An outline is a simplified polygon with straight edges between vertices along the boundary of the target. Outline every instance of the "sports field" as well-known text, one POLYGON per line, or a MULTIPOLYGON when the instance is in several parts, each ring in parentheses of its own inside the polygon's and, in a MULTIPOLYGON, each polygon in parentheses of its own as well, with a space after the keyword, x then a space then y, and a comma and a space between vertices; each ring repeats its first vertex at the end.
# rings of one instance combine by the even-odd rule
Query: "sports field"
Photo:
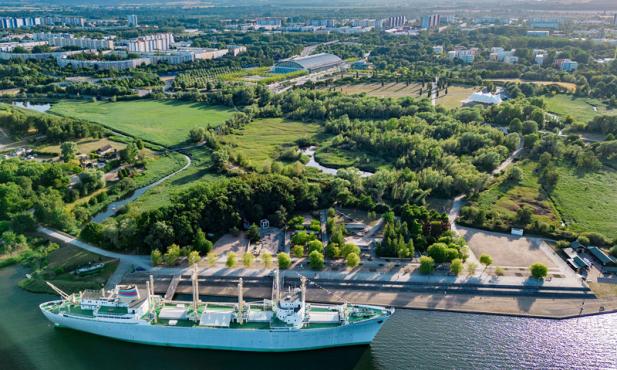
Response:
POLYGON ((99 123, 105 126, 136 137, 148 141, 167 146, 177 145, 187 140, 190 129, 197 127, 210 127, 220 125, 233 114, 233 110, 225 107, 210 106, 198 103, 187 103, 146 100, 137 100, 136 101, 106 102, 62 101, 52 106, 51 112, 62 115, 79 118, 99 123))

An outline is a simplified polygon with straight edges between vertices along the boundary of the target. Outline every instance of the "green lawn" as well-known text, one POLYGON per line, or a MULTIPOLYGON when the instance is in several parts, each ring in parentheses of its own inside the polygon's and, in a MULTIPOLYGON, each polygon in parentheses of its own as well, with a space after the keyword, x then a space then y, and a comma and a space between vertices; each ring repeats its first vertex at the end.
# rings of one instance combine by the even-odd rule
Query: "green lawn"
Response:
POLYGON ((563 94, 559 94, 545 99, 549 111, 564 117, 568 115, 572 116, 576 122, 586 123, 596 116, 604 114, 617 115, 617 110, 613 109, 607 109, 606 105, 597 99, 587 98, 577 98, 570 95, 563 94), (597 109, 594 111, 594 105, 597 109))
POLYGON ((488 212, 493 211, 499 219, 505 220, 514 218, 517 212, 521 207, 526 206, 530 207, 534 210, 532 218, 558 227, 560 223, 560 219, 556 210, 549 198, 541 191, 537 175, 533 173, 536 166, 533 162, 522 162, 517 165, 523 170, 523 177, 519 184, 513 184, 506 180, 502 180, 497 182, 479 195, 476 205, 488 212))
POLYGON ((140 212, 160 208, 160 207, 170 205, 172 197, 182 192, 192 186, 197 180, 215 180, 222 177, 210 171, 211 163, 211 154, 210 150, 204 147, 191 149, 189 152, 192 161, 191 166, 150 190, 134 201, 131 205, 134 209, 138 209, 140 212))
POLYGON ((266 162, 274 159, 278 151, 285 145, 293 145, 296 140, 305 137, 316 137, 322 128, 318 124, 287 121, 277 118, 263 119, 256 120, 247 125, 244 129, 236 133, 224 137, 223 141, 230 145, 232 154, 240 154, 250 161, 250 163, 257 168, 261 168, 266 162))
POLYGON ((325 167, 336 168, 342 168, 355 167, 365 171, 375 172, 380 168, 388 168, 392 165, 387 160, 371 154, 359 151, 354 151, 338 147, 329 146, 328 143, 319 147, 315 154, 315 160, 325 167))
POLYGON ((608 168, 594 173, 578 173, 575 169, 558 167, 559 179, 552 196, 569 229, 580 232, 589 231, 598 232, 610 238, 617 238, 617 171, 608 168))
POLYGON ((228 108, 204 105, 199 103, 191 103, 169 102, 149 100, 135 100, 137 101, 105 102, 62 101, 53 105, 51 112, 62 115, 80 118, 99 123, 111 128, 145 140, 168 146, 176 145, 186 141, 190 130, 195 127, 209 127, 216 126, 222 123, 232 115, 234 111, 228 108))

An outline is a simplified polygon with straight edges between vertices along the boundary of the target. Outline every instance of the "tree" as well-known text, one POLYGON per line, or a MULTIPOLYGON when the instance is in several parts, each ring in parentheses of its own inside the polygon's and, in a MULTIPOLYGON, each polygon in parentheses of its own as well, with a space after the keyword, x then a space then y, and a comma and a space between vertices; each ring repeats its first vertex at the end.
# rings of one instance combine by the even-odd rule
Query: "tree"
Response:
POLYGON ((176 244, 174 243, 169 246, 164 256, 165 263, 170 266, 175 265, 180 257, 181 253, 180 247, 176 244))
POLYGON ((264 251, 263 253, 262 251, 261 258, 262 262, 266 268, 270 268, 272 264, 272 256, 268 251, 264 251))
POLYGON ((218 257, 215 252, 211 251, 206 255, 207 262, 210 267, 214 267, 215 266, 217 261, 217 257, 218 257))
POLYGON ((290 267, 291 265, 291 260, 290 256, 286 253, 284 252, 280 252, 277 256, 279 269, 286 269, 290 267))
POLYGON ((420 265, 419 269, 420 273, 425 274, 430 274, 434 271, 435 265, 434 259, 428 256, 421 256, 420 259, 420 265))
POLYGON ((77 145, 76 143, 71 141, 67 141, 67 142, 62 143, 60 148, 61 150, 61 155, 63 162, 67 162, 74 159, 77 152, 77 145))
POLYGON ((247 232, 247 236, 250 241, 254 243, 260 240, 261 234, 260 236, 260 231, 259 227, 255 224, 253 223, 249 228, 247 232))
POLYGON ((193 241, 193 245, 196 250, 202 253, 207 254, 211 251, 213 246, 212 242, 207 239, 205 234, 202 230, 201 228, 197 228, 196 234, 194 239, 193 241))
POLYGON ((151 252, 151 260, 153 265, 156 266, 162 264, 163 261, 161 252, 157 249, 156 249, 151 252))
POLYGON ((310 240, 306 245, 309 253, 316 250, 316 251, 323 252, 323 244, 321 241, 317 240, 310 240))
POLYGON ((244 266, 248 268, 252 266, 254 260, 254 256, 251 253, 247 252, 243 254, 243 262, 244 266))
POLYGON ((467 271, 468 275, 474 275, 476 271, 478 266, 477 265, 475 262, 469 262, 467 265, 467 271))
POLYGON ((548 273, 548 267, 545 265, 541 263, 533 263, 529 268, 532 277, 536 279, 542 279, 546 277, 548 273))
POLYGON ((324 266, 324 255, 318 251, 314 251, 309 254, 309 264, 312 269, 317 270, 321 270, 324 266))
POLYGON ((229 268, 233 268, 236 264, 236 255, 234 252, 230 252, 227 254, 226 265, 229 268))
POLYGON ((341 257, 342 257, 346 259, 349 254, 354 253, 359 256, 361 253, 361 251, 359 247, 352 243, 345 243, 341 249, 341 257))
POLYGON ((490 255, 486 254, 481 254, 480 258, 479 259, 480 263, 484 265, 484 272, 493 262, 492 258, 490 255))
POLYGON ((292 254, 297 258, 302 258, 304 255, 304 247, 301 245, 295 245, 292 249, 292 254))
POLYGON ((450 272, 454 274, 455 275, 459 275, 462 271, 464 267, 462 262, 461 259, 457 258, 456 258, 452 260, 450 264, 450 272))
POLYGON ((192 266, 198 263, 201 259, 201 258, 198 251, 190 251, 187 258, 188 260, 188 265, 191 266, 192 266))
POLYGON ((524 226, 528 225, 531 221, 532 220, 533 210, 528 206, 524 205, 524 206, 518 209, 516 215, 516 221, 519 225, 524 226))
POLYGON ((197 128, 192 128, 189 133, 189 140, 195 143, 201 142, 204 138, 205 134, 205 132, 204 128, 199 128, 195 127, 197 128))
POLYGON ((509 172, 508 175, 508 180, 513 182, 513 183, 517 184, 521 181, 523 176, 523 172, 520 167, 515 165, 511 167, 509 172))
POLYGON ((331 259, 339 258, 340 256, 340 250, 339 246, 335 243, 329 242, 325 249, 326 256, 331 259))
POLYGON ((359 255, 354 252, 350 253, 349 253, 346 258, 346 263, 348 267, 353 268, 357 267, 360 263, 360 259, 359 255))
POLYGON ((127 146, 119 152, 120 156, 120 159, 124 162, 134 164, 137 159, 139 153, 139 149, 135 143, 131 142, 131 143, 127 144, 127 146))
POLYGON ((610 248, 609 253, 610 254, 614 257, 617 257, 617 245, 615 245, 610 248))

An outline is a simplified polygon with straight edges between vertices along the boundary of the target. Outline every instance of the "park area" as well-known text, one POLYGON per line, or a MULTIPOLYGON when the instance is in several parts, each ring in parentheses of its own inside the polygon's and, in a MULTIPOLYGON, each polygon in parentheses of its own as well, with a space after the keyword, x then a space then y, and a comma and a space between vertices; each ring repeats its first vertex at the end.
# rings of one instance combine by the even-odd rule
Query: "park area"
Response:
POLYGON ((51 112, 61 115, 83 119, 101 124, 109 128, 147 141, 166 146, 178 145, 186 141, 190 130, 196 127, 216 127, 232 116, 234 110, 224 107, 210 106, 198 103, 187 103, 146 100, 137 100, 136 101, 106 102, 62 101, 52 106, 51 112))
MULTIPOLYGON (((423 87, 418 83, 413 83, 408 85, 405 83, 385 83, 382 87, 382 83, 375 83, 348 84, 336 88, 344 94, 359 94, 364 93, 369 96, 382 97, 386 98, 419 97, 420 89, 423 87)), ((461 101, 469 97, 478 88, 459 86, 449 86, 447 96, 441 91, 436 103, 450 109, 461 107, 461 101)), ((422 96, 427 98, 427 88, 424 87, 422 96)))
POLYGON ((504 178, 491 186, 480 194, 473 204, 486 212, 494 212, 499 219, 514 219, 518 210, 525 205, 533 210, 532 220, 544 222, 557 228, 561 227, 561 221, 565 222, 567 229, 576 232, 598 232, 609 238, 617 238, 617 198, 606 195, 611 194, 617 194, 617 171, 606 167, 602 171, 590 172, 583 172, 570 167, 562 166, 556 167, 559 178, 556 186, 549 198, 539 185, 537 176, 534 172, 536 165, 527 161, 518 164, 523 171, 522 180, 517 184, 512 184, 504 178))
POLYGON ((230 135, 226 136, 222 139, 225 143, 230 145, 231 153, 237 156, 239 154, 257 168, 261 168, 265 164, 276 159, 277 155, 284 146, 292 146, 298 139, 305 138, 316 138, 321 129, 320 125, 311 123, 305 123, 293 121, 288 121, 278 118, 254 120, 243 129, 230 135))
POLYGON ((617 238, 617 181, 617 171, 606 167, 602 171, 590 172, 579 172, 574 169, 565 167, 558 167, 559 180, 556 187, 551 196, 569 229, 579 232, 598 232, 609 238, 617 238))
POLYGON ((586 123, 595 117, 601 115, 617 115, 617 109, 609 109, 604 103, 599 100, 591 98, 580 98, 564 94, 559 94, 545 99, 548 110, 563 117, 568 115, 572 117, 576 123, 586 123))

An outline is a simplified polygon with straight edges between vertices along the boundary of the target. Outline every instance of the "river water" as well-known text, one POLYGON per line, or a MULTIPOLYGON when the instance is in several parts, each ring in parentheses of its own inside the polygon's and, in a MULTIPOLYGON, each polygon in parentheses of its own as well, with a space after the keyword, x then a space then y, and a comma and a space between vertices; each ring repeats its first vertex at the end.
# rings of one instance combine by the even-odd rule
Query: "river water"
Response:
POLYGON ((58 369, 62 370, 83 369, 148 369, 196 369, 207 370, 264 369, 374 370, 423 368, 430 369, 459 368, 545 368, 608 369, 617 367, 617 315, 613 314, 561 321, 425 311, 399 310, 386 324, 371 346, 336 349, 301 353, 261 354, 155 347, 122 342, 65 329, 54 329, 38 310, 38 304, 56 297, 27 293, 16 286, 17 281, 25 276, 26 270, 20 267, 9 267, 0 270, 0 369, 58 369))

